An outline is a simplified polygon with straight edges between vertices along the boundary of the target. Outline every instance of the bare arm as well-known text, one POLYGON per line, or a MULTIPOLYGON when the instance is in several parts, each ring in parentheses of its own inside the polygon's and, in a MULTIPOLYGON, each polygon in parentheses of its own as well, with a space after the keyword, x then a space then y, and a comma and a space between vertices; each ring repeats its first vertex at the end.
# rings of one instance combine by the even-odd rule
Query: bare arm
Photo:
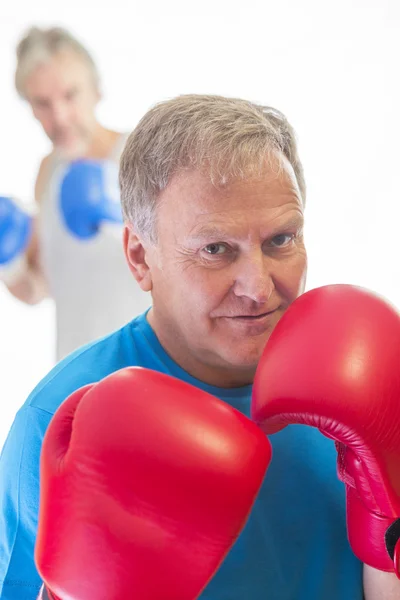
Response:
POLYGON ((395 574, 380 571, 366 565, 364 565, 363 578, 365 600, 400 600, 400 581, 395 574))
MULTIPOLYGON (((7 286, 11 294, 22 302, 32 305, 40 302, 48 295, 47 284, 40 265, 39 252, 39 247, 37 231, 37 219, 34 219, 32 236, 25 254, 26 258, 26 269, 23 270, 20 277, 10 285, 7 286)), ((49 157, 45 157, 40 166, 35 185, 35 199, 39 211, 40 209, 40 201, 42 194, 49 157)))

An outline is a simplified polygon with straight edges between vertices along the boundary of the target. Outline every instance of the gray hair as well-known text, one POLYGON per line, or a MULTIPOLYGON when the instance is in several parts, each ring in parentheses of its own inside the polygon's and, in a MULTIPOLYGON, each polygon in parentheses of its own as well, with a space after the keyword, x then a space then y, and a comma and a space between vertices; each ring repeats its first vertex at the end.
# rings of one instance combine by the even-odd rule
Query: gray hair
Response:
POLYGON ((125 220, 134 224, 135 230, 149 241, 156 242, 156 209, 158 196, 167 186, 174 174, 187 169, 196 169, 207 172, 215 186, 235 178, 244 178, 251 172, 261 173, 265 166, 266 158, 273 153, 285 156, 292 166, 304 203, 306 192, 303 170, 298 154, 297 145, 294 131, 284 115, 278 110, 239 99, 208 95, 183 95, 156 105, 143 117, 129 137, 121 158, 120 170, 121 201, 125 220))
POLYGON ((72 51, 86 63, 92 75, 95 86, 99 88, 99 74, 95 63, 89 51, 71 34, 63 28, 55 27, 44 29, 36 27, 31 27, 20 41, 16 49, 17 63, 15 75, 15 84, 17 91, 22 98, 25 98, 25 92, 24 87, 27 77, 39 66, 46 63, 59 53, 65 51, 72 51))

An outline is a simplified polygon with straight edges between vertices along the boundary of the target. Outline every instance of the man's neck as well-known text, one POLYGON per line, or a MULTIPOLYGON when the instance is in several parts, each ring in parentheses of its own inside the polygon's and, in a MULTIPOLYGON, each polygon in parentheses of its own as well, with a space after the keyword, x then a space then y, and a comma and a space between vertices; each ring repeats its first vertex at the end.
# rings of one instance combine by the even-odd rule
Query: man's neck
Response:
POLYGON ((108 158, 112 152, 119 137, 120 137, 120 133, 104 128, 98 123, 86 151, 85 158, 100 159, 108 158))
POLYGON ((97 123, 95 127, 90 136, 86 141, 82 140, 82 144, 81 149, 77 148, 70 152, 54 146, 52 154, 61 156, 65 159, 70 160, 81 158, 99 160, 109 158, 112 154, 119 138, 121 134, 115 131, 107 129, 97 123))

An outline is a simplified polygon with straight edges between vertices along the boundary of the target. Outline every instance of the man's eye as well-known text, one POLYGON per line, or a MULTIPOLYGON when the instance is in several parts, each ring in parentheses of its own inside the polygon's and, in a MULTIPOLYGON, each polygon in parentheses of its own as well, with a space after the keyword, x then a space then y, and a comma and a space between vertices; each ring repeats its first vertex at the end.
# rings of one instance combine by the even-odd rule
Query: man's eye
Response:
POLYGON ((218 243, 214 243, 207 245, 204 249, 204 250, 207 254, 214 255, 224 254, 227 250, 226 246, 224 244, 218 243))
POLYGON ((65 95, 65 99, 68 101, 72 101, 77 95, 78 91, 75 89, 71 90, 69 90, 65 95))
POLYGON ((282 247, 287 245, 292 241, 294 236, 291 234, 280 234, 276 236, 271 240, 271 246, 276 247, 282 247))
POLYGON ((43 109, 45 109, 49 107, 49 105, 48 101, 44 100, 36 100, 35 102, 36 108, 43 109))

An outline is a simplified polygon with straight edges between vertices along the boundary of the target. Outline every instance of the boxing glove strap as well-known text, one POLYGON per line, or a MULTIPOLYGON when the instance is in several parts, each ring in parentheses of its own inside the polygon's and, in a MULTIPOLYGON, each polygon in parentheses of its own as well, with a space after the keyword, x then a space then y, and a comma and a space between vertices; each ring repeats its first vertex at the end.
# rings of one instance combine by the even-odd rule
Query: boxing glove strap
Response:
POLYGON ((391 559, 394 560, 395 549, 398 542, 400 538, 400 517, 390 525, 386 531, 385 536, 385 542, 387 550, 391 559))
POLYGON ((347 485, 346 487, 347 505, 347 524, 349 540, 354 552, 359 559, 366 564, 379 570, 390 572, 398 572, 398 565, 395 564, 396 545, 400 536, 400 519, 376 514, 368 509, 359 496, 356 490, 347 485))

